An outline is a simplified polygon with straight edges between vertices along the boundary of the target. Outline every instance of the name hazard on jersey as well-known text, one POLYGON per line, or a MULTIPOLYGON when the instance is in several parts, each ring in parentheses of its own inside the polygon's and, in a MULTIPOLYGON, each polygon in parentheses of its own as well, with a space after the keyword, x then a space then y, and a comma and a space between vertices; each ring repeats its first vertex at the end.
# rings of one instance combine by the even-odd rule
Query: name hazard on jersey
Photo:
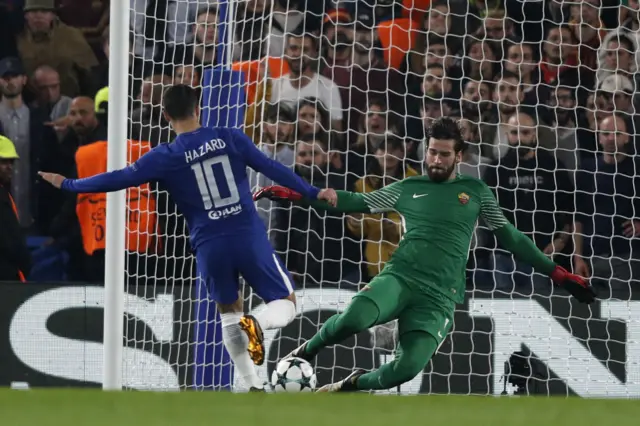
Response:
POLYGON ((220 210, 212 210, 208 212, 208 217, 212 220, 217 220, 229 216, 239 214, 242 210, 242 206, 239 204, 220 210))
POLYGON ((226 143, 221 139, 213 139, 199 146, 199 149, 194 149, 189 151, 185 151, 185 159, 187 163, 190 163, 205 155, 210 152, 214 152, 218 150, 226 148, 226 143))

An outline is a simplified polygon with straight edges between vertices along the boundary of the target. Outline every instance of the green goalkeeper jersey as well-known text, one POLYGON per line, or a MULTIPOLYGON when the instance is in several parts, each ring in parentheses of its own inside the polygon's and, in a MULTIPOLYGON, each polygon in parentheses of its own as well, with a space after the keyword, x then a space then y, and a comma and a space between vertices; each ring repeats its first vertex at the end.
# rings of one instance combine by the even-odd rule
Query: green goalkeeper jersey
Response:
POLYGON ((317 201, 310 203, 315 207, 346 212, 378 213, 392 211, 398 212, 402 216, 403 232, 401 242, 384 269, 402 276, 407 285, 437 296, 443 296, 459 304, 464 300, 465 272, 471 241, 478 219, 482 218, 487 227, 495 233, 502 245, 543 273, 550 274, 556 265, 536 248, 531 240, 512 226, 504 216, 489 187, 481 180, 457 174, 454 179, 443 182, 434 182, 427 176, 411 177, 369 193, 358 193, 338 191, 338 202, 336 208, 329 208, 325 202, 317 201))

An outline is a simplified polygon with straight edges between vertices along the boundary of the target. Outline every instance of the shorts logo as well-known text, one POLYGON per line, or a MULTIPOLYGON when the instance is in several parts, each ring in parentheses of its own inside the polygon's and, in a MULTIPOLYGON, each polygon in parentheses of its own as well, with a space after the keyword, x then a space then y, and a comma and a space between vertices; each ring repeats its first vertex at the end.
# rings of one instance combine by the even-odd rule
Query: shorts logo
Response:
POLYGON ((463 192, 458 194, 458 198, 459 202, 463 205, 465 205, 469 202, 470 198, 470 196, 463 192))

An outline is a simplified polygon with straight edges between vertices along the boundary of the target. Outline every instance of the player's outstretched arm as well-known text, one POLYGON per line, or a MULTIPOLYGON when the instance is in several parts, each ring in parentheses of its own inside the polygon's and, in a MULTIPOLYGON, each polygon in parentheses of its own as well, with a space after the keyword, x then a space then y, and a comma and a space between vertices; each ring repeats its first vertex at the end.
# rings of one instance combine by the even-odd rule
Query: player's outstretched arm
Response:
POLYGON ((135 163, 128 167, 110 172, 99 174, 91 177, 80 179, 68 179, 63 176, 56 174, 44 172, 39 172, 40 176, 55 187, 66 191, 78 193, 95 193, 112 192, 131 187, 135 187, 145 183, 156 179, 157 169, 156 156, 153 150, 143 156, 135 163))
POLYGON ((370 212, 369 208, 361 199, 360 194, 343 191, 336 191, 332 189, 324 189, 320 191, 316 199, 312 200, 304 197, 299 193, 283 186, 273 185, 258 189, 253 196, 254 201, 264 198, 274 201, 283 201, 296 202, 303 205, 310 205, 318 209, 336 212, 361 212, 366 213, 370 212), (348 195, 344 195, 345 193, 357 196, 350 200, 348 195))
POLYGON ((333 212, 346 213, 370 213, 371 209, 364 199, 363 195, 364 194, 346 191, 335 191, 336 198, 335 199, 335 205, 332 205, 329 201, 324 199, 312 200, 305 200, 308 204, 317 209, 333 212))
POLYGON ((242 155, 246 163, 253 169, 258 172, 263 174, 271 180, 295 191, 310 199, 316 199, 320 190, 307 182, 281 163, 273 160, 260 151, 246 134, 239 130, 233 129, 232 133, 236 148, 242 155))
POLYGON ((278 201, 292 201, 307 204, 315 208, 332 212, 351 213, 377 213, 395 210, 395 205, 401 194, 401 181, 369 193, 361 193, 345 191, 335 191, 336 195, 336 201, 334 207, 330 199, 326 199, 322 196, 325 191, 331 191, 330 189, 324 190, 319 198, 314 200, 304 198, 301 194, 281 186, 270 186, 261 189, 254 194, 254 200, 265 198, 278 201))
POLYGON ((548 275, 556 285, 563 287, 579 301, 583 303, 592 303, 596 298, 595 292, 588 282, 583 278, 574 274, 570 273, 560 266, 556 264, 539 249, 532 240, 514 227, 504 216, 492 193, 487 187, 487 194, 483 195, 481 202, 481 215, 502 246, 518 259, 531 265, 538 272, 548 275))

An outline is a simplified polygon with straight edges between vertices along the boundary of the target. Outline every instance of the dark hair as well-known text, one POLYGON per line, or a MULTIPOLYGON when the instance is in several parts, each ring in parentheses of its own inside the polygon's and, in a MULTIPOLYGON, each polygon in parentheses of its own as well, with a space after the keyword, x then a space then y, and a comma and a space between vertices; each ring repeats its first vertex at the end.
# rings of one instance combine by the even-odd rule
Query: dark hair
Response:
POLYGON ((402 151, 401 157, 397 167, 391 174, 387 174, 382 168, 379 162, 369 155, 367 163, 365 178, 373 188, 378 189, 394 181, 403 179, 405 177, 407 166, 404 160, 406 153, 406 145, 402 139, 395 135, 387 134, 384 139, 377 142, 372 148, 374 155, 377 150, 382 150, 386 153, 399 150, 402 151))
POLYGON ((457 153, 462 150, 464 143, 460 127, 457 121, 450 117, 441 117, 434 120, 427 131, 427 145, 431 138, 438 140, 454 140, 454 152, 457 153))
POLYGON ((509 79, 514 79, 520 82, 520 78, 518 74, 511 72, 507 70, 502 70, 495 78, 495 82, 497 83, 502 80, 509 79))
POLYGON ((432 33, 428 33, 427 38, 427 47, 433 45, 447 45, 447 42, 445 37, 438 34, 432 33))
POLYGON ((285 123, 293 123, 297 120, 294 111, 287 101, 283 101, 279 102, 271 104, 272 103, 267 104, 265 115, 265 121, 272 123, 284 122, 285 123))
POLYGON ((395 150, 405 150, 406 148, 405 141, 398 137, 399 136, 388 134, 390 135, 385 135, 384 139, 379 142, 375 149, 378 150, 382 150, 387 152, 395 150))
MULTIPOLYGON (((532 59, 536 63, 539 56, 539 52, 536 44, 524 41, 520 42, 510 41, 512 42, 505 42, 504 51, 506 52, 513 47, 517 47, 526 48, 530 49, 532 53, 532 59)), ((507 60, 509 58, 503 58, 507 60)))
POLYGON ((197 10, 195 17, 196 19, 205 14, 208 15, 213 15, 217 18, 219 14, 218 6, 215 4, 207 4, 200 6, 197 10))
POLYGON ((616 42, 627 51, 632 54, 635 52, 634 43, 628 35, 624 33, 617 33, 608 40, 607 43, 616 42))
POLYGON ((563 40, 563 42, 573 42, 576 38, 576 37, 572 29, 568 24, 565 23, 557 25, 558 24, 550 24, 547 28, 545 32, 545 40, 549 38, 549 34, 555 29, 558 29, 561 33, 564 29, 570 33, 571 40, 566 40, 568 41, 563 40))
POLYGON ((309 39, 311 40, 315 50, 318 50, 318 46, 319 42, 316 36, 305 29, 305 22, 303 21, 295 28, 290 32, 286 34, 286 39, 287 45, 291 39, 302 39, 303 44, 305 39, 309 39))
POLYGON ((171 120, 183 120, 189 118, 194 115, 199 102, 199 96, 197 90, 187 85, 181 84, 171 86, 164 92, 163 107, 166 113, 171 120))
POLYGON ((312 143, 316 143, 320 144, 325 152, 329 152, 329 144, 328 137, 326 133, 322 131, 319 131, 315 133, 308 133, 303 135, 298 141, 299 142, 311 144, 312 143))
MULTIPOLYGON (((308 106, 314 108, 316 112, 319 116, 320 122, 320 126, 323 131, 329 131, 330 127, 330 112, 321 100, 315 97, 306 97, 299 100, 295 114, 297 116, 297 115, 303 107, 308 106)), ((296 116, 296 122, 298 120, 296 116)))
POLYGON ((431 3, 431 7, 433 8, 443 6, 447 6, 445 7, 450 8, 449 0, 436 0, 431 3))

